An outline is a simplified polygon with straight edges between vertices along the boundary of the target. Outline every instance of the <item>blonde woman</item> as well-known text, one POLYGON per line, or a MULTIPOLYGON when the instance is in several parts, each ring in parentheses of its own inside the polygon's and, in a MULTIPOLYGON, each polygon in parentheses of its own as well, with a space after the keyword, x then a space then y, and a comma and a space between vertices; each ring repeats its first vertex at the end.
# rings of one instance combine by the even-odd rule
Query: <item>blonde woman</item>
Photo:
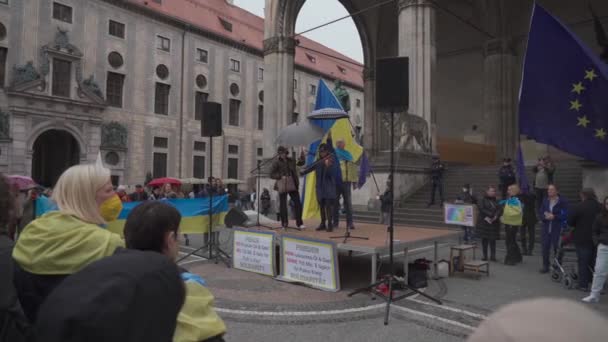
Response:
POLYGON ((504 205, 504 207, 502 212, 501 221, 504 225, 506 234, 505 236, 506 248, 505 265, 515 265, 523 261, 521 251, 517 242, 517 233, 520 229, 523 223, 523 206, 521 200, 517 197, 520 193, 520 187, 516 184, 512 185, 508 186, 507 191, 509 198, 506 200, 499 202, 504 205))
POLYGON ((122 203, 114 191, 110 178, 110 171, 99 165, 76 165, 63 172, 56 185, 52 198, 57 205, 59 211, 52 211, 33 221, 25 228, 13 251, 13 258, 16 262, 15 283, 19 297, 25 313, 31 322, 35 322, 38 309, 48 294, 67 276, 75 273, 92 262, 114 253, 115 249, 125 244, 119 236, 100 227, 108 222, 116 219, 122 208, 122 203))

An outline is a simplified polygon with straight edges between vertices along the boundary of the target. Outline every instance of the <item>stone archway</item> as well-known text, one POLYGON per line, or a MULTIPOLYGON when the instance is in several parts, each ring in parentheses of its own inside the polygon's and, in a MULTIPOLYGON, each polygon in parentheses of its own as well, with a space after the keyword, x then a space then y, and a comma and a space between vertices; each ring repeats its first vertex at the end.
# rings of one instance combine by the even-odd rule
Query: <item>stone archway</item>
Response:
POLYGON ((54 186, 60 175, 68 168, 79 163, 80 159, 80 147, 78 142, 72 134, 65 130, 53 129, 45 131, 37 137, 33 144, 32 165, 31 173, 32 177, 38 184, 49 187, 54 186))

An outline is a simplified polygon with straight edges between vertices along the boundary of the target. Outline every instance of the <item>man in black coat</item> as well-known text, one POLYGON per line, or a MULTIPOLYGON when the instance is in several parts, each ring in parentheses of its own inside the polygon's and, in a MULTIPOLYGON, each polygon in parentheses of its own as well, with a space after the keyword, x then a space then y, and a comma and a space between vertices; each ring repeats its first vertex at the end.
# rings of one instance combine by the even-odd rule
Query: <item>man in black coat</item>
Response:
POLYGON ((507 190, 509 186, 516 183, 516 174, 512 164, 510 158, 503 158, 503 164, 499 170, 498 174, 499 176, 499 181, 502 199, 507 199, 507 190))
POLYGON ((428 206, 435 205, 435 193, 437 189, 439 191, 440 201, 440 206, 443 206, 444 201, 443 182, 443 173, 445 168, 438 156, 433 156, 433 161, 430 169, 431 185, 432 183, 431 199, 428 206))
POLYGON ((576 249, 578 262, 578 274, 579 284, 577 288, 586 292, 592 279, 592 275, 591 270, 594 268, 595 252, 592 229, 595 219, 601 211, 601 207, 593 190, 591 189, 583 189, 580 193, 581 200, 582 202, 572 207, 568 213, 568 225, 574 227, 573 234, 573 238, 576 249))

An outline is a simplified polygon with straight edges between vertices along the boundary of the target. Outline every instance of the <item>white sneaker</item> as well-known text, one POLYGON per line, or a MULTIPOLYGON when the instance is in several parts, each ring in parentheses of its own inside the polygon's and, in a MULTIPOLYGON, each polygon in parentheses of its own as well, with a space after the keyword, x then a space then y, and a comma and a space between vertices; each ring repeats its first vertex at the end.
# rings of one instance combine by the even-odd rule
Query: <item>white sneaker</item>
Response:
POLYGON ((306 228, 306 226, 305 225, 301 225, 296 227, 301 230, 307 229, 306 228))
POLYGON ((597 303, 599 302, 599 298, 598 297, 593 295, 590 295, 586 297, 581 300, 588 303, 597 303))

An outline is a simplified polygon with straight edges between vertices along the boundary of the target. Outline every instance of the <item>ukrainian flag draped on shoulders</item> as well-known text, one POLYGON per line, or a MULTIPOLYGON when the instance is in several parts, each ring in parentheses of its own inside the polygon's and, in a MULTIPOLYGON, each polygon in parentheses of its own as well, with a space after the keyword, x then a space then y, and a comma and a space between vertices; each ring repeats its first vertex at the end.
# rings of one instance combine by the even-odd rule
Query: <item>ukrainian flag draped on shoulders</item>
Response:
POLYGON ((601 61, 599 56, 562 23, 539 5, 535 4, 532 16, 520 93, 519 114, 520 134, 524 134, 538 142, 554 146, 567 152, 608 166, 608 65, 601 61))
MULTIPOLYGON (((319 145, 327 140, 327 133, 331 133, 332 140, 334 144, 341 139, 345 141, 345 151, 336 150, 336 155, 342 160, 347 160, 352 161, 345 166, 341 165, 339 176, 340 183, 345 175, 341 174, 346 171, 345 167, 351 172, 353 171, 354 163, 358 162, 363 153, 363 148, 353 139, 352 128, 348 118, 333 120, 311 120, 312 123, 317 125, 323 129, 326 134, 324 138, 311 144, 309 150, 307 160, 307 165, 312 164, 316 160, 319 145)), ((313 172, 307 175, 304 180, 303 203, 303 219, 314 218, 318 218, 320 213, 315 189, 316 179, 316 174, 313 172)), ((323 80, 319 80, 318 88, 315 106, 315 110, 327 108, 343 109, 340 103, 328 86, 323 80)), ((345 181, 359 182, 359 176, 349 176, 345 181)))

